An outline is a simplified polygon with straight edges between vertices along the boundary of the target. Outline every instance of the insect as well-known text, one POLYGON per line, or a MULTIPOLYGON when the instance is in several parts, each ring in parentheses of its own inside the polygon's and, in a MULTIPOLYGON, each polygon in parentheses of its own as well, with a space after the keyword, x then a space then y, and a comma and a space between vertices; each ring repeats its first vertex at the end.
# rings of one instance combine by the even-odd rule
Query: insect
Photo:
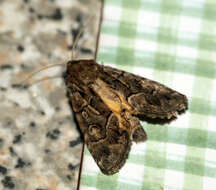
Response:
POLYGON ((146 140, 147 136, 143 128, 140 123, 140 120, 145 121, 162 121, 166 122, 176 117, 178 113, 184 112, 188 106, 188 102, 186 96, 163 85, 157 82, 120 70, 108 66, 100 65, 93 59, 86 60, 82 59, 75 60, 72 52, 72 60, 68 61, 66 68, 66 84, 68 95, 76 121, 81 130, 86 144, 91 154, 99 167, 104 174, 110 175, 118 172, 125 162, 128 156, 131 147, 132 141, 141 142, 146 140))
POLYGON ((78 124, 83 134, 85 142, 91 154, 103 173, 108 175, 116 173, 124 164, 130 150, 132 141, 139 142, 147 140, 147 136, 139 121, 140 120, 144 121, 149 119, 154 120, 168 121, 177 116, 177 114, 183 111, 187 108, 187 97, 163 85, 151 80, 123 71, 106 66, 97 64, 94 60, 72 60, 67 63, 67 73, 66 84, 75 117, 78 124))

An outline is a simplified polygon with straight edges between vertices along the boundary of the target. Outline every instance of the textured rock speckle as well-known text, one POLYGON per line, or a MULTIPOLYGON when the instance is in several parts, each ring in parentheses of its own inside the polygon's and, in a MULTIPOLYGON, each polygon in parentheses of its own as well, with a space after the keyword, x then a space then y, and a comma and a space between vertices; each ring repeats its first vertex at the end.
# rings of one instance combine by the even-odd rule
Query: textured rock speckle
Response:
POLYGON ((1 103, 0 110, 0 189, 31 190, 71 190, 76 189, 79 169, 82 144, 81 137, 76 125, 73 120, 73 116, 67 98, 63 77, 64 67, 57 67, 43 71, 34 76, 28 81, 21 83, 29 74, 47 65, 54 64, 65 63, 70 59, 72 44, 77 33, 91 15, 93 9, 99 11, 94 13, 97 15, 86 28, 79 41, 76 53, 81 58, 93 58, 94 56, 96 37, 98 31, 98 27, 100 6, 100 1, 83 1, 53 0, 55 1, 33 0, 14 1, 0 0, 0 7, 0 99, 1 103), (48 76, 55 76, 58 77, 51 80, 45 80, 35 83, 48 76), (25 85, 27 82, 35 84, 29 88, 25 85))

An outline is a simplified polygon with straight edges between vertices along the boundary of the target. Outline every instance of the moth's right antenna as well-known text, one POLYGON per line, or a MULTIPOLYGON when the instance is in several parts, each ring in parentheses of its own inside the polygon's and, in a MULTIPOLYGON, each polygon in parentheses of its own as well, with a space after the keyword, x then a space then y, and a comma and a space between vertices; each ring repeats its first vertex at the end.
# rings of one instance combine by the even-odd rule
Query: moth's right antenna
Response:
POLYGON ((71 60, 75 59, 74 58, 74 50, 78 42, 78 40, 80 37, 82 33, 88 24, 89 24, 90 20, 91 20, 96 16, 94 15, 92 16, 88 19, 88 20, 81 28, 79 32, 75 38, 75 39, 72 45, 72 51, 71 60))

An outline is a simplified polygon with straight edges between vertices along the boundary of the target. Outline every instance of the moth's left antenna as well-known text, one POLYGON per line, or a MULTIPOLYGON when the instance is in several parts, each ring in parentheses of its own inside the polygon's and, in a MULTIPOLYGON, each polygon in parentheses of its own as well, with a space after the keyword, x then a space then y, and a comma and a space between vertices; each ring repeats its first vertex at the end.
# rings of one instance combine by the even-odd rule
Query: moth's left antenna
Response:
MULTIPOLYGON (((24 85, 24 82, 28 81, 28 80, 34 76, 36 74, 40 72, 49 68, 55 67, 58 66, 64 66, 65 68, 66 64, 67 63, 61 63, 57 64, 53 65, 54 64, 45 66, 38 70, 31 73, 23 80, 19 82, 19 84, 24 85)), ((47 79, 49 78, 51 77, 47 77, 47 79)))

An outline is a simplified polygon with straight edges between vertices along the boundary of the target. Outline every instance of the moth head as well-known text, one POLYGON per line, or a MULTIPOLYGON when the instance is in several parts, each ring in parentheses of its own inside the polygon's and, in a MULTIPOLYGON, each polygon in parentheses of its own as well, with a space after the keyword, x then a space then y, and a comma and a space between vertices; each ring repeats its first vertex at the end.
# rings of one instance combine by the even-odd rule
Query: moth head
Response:
POLYGON ((92 59, 88 60, 82 59, 84 60, 73 60, 68 62, 67 65, 67 77, 73 81, 81 81, 85 84, 89 84, 93 82, 97 78, 98 72, 98 66, 94 60, 92 59))
MULTIPOLYGON (((98 69, 97 65, 94 60, 95 59, 76 59, 75 56, 75 50, 78 43, 78 41, 82 33, 86 27, 89 23, 89 21, 93 19, 95 16, 96 15, 92 15, 88 20, 82 27, 77 35, 74 40, 72 47, 71 55, 71 59, 67 64, 67 70, 66 68, 67 74, 67 79, 78 81, 83 81, 84 84, 88 84, 92 82, 96 76, 97 70, 98 69)), ((66 80, 68 81, 70 80, 66 80)))

